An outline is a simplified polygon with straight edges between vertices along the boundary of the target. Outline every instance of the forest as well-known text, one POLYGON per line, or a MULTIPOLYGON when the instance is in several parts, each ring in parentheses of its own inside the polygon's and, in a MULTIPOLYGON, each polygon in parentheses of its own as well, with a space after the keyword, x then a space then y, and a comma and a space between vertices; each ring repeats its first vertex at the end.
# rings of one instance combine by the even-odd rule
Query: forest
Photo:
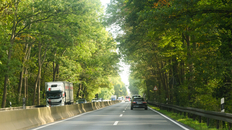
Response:
POLYGON ((128 95, 124 84, 121 80, 119 74, 119 67, 120 55, 116 52, 117 44, 110 33, 106 29, 104 22, 104 10, 100 0, 0 0, 0 52, 0 96, 1 108, 9 107, 10 101, 13 107, 18 106, 22 106, 22 98, 26 98, 26 105, 41 105, 45 104, 45 82, 54 81, 66 81, 74 83, 74 99, 85 98, 89 101, 98 94, 100 98, 109 99, 111 95, 115 95, 121 96, 128 95))
POLYGON ((225 112, 232 113, 232 88, 231 84, 232 72, 232 19, 232 0, 112 0, 107 9, 105 24, 110 25, 118 25, 123 33, 118 34, 116 40, 119 44, 120 55, 122 55, 126 63, 131 65, 129 82, 130 82, 129 88, 132 94, 136 94, 145 95, 147 100, 187 107, 191 107, 214 111, 221 111, 221 98, 225 98, 225 112), (158 87, 158 91, 153 91, 154 86, 158 87))

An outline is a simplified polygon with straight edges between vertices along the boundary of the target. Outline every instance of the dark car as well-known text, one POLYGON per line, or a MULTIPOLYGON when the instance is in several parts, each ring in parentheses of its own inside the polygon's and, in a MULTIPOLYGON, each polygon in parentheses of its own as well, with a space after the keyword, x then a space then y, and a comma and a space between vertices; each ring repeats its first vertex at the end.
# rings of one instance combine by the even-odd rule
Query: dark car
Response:
POLYGON ((131 102, 131 110, 133 110, 133 108, 145 108, 146 111, 147 109, 147 102, 145 102, 144 98, 140 97, 134 97, 132 101, 131 102))
POLYGON ((84 99, 79 99, 76 101, 76 105, 77 104, 87 103, 88 102, 84 99))

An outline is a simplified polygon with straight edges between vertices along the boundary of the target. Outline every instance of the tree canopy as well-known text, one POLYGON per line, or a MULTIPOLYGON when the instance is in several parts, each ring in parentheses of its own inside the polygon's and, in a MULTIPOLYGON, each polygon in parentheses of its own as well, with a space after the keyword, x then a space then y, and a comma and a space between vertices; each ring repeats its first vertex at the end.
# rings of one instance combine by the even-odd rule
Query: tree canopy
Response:
POLYGON ((0 65, 1 69, 0 80, 0 94, 2 103, 1 107, 8 107, 10 101, 14 106, 21 105, 22 97, 26 98, 27 105, 37 105, 44 104, 45 100, 42 98, 45 92, 44 83, 51 81, 68 81, 74 83, 74 91, 75 99, 81 98, 85 98, 90 101, 96 94, 105 89, 108 92, 105 94, 112 94, 112 84, 113 86, 112 79, 118 79, 118 68, 119 56, 116 51, 116 43, 111 35, 103 25, 103 20, 104 12, 100 0, 67 0, 63 1, 51 0, 2 0, 0 6, 0 56, 0 65))
MULTIPOLYGON (((226 108, 226 112, 232 112, 232 107, 230 107, 232 89, 231 84, 232 70, 230 61, 232 49, 231 43, 232 7, 231 9, 232 2, 228 0, 144 0, 112 0, 107 10, 106 25, 116 24, 120 26, 123 33, 118 35, 116 40, 120 42, 119 49, 127 63, 131 65, 131 78, 130 85, 135 84, 139 93, 145 93, 148 100, 153 100, 165 103, 167 97, 170 104, 200 108, 207 110, 220 111, 220 99, 225 96, 226 108), (154 86, 158 86, 158 91, 153 91, 154 86)), ((131 91, 135 90, 133 87, 131 91)))

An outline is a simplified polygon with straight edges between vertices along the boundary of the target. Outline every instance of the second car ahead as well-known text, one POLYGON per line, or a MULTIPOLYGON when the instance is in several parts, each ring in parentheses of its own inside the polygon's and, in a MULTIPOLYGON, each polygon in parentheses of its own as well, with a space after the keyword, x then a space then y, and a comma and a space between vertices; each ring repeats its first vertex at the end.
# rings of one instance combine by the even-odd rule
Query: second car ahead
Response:
POLYGON ((147 102, 145 102, 144 98, 140 97, 134 97, 132 101, 131 102, 131 110, 133 110, 133 108, 145 108, 146 111, 147 109, 147 102))
POLYGON ((88 102, 84 99, 79 99, 76 101, 76 105, 77 104, 87 103, 88 102))

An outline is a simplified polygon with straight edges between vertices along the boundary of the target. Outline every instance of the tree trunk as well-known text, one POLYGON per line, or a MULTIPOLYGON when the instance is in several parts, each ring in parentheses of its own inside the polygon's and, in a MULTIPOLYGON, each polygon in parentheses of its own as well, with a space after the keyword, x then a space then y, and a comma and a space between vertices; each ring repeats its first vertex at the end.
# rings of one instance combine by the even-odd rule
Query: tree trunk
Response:
POLYGON ((79 89, 78 89, 76 97, 79 98, 81 87, 82 89, 82 84, 80 82, 79 87, 79 89))
POLYGON ((24 69, 24 75, 25 73, 24 80, 24 97, 26 100, 25 102, 27 102, 27 69, 25 67, 24 69))
MULTIPOLYGON (((39 80, 40 76, 39 78, 41 71, 40 73, 41 69, 41 61, 40 57, 41 59, 40 53, 41 55, 41 46, 39 42, 38 48, 39 46, 38 60, 38 68, 39 66, 38 71, 37 78, 36 79, 34 89, 33 103, 33 105, 35 105, 36 93, 37 88, 39 80)), ((38 93, 37 100, 38 101, 38 100, 40 93, 38 93)), ((40 90, 37 91, 40 92, 40 90)), ((40 89, 39 87, 38 89, 40 89)), ((36 103, 38 104, 38 102, 36 103)))
MULTIPOLYGON (((28 102, 28 76, 25 76, 25 85, 26 93, 25 93, 27 104, 28 102)), ((28 73, 28 70, 26 68, 26 72, 25 75, 29 74, 28 73)))
POLYGON ((42 66, 40 64, 39 68, 38 81, 38 88, 37 91, 38 89, 37 95, 38 93, 37 98, 37 105, 40 105, 40 87, 41 73, 41 68, 42 66))
MULTIPOLYGON (((174 67, 172 67, 169 72, 169 76, 170 80, 168 81, 169 85, 170 93, 170 98, 169 99, 171 104, 173 101, 173 86, 174 86, 173 82, 174 78, 173 80, 174 77, 173 70, 174 67)), ((172 64, 172 60, 170 58, 169 63, 170 66, 172 64)), ((173 59, 173 58, 172 57, 172 59, 173 59)))
POLYGON ((34 86, 34 90, 33 99, 33 103, 31 104, 35 105, 36 93, 38 80, 38 78, 37 76, 34 86))
POLYGON ((5 75, 4 84, 4 90, 2 100, 2 108, 5 108, 6 104, 7 88, 9 75, 10 65, 11 58, 13 45, 14 45, 16 30, 17 13, 17 11, 18 1, 16 0, 14 1, 15 7, 14 18, 13 22, 12 31, 10 43, 10 46, 8 50, 8 57, 6 66, 7 68, 5 75))
POLYGON ((25 69, 24 70, 25 66, 25 63, 27 60, 28 55, 30 50, 29 51, 30 47, 28 49, 29 44, 28 46, 27 40, 25 46, 24 51, 24 57, 22 61, 22 72, 20 73, 20 77, 18 91, 19 94, 18 99, 18 103, 20 101, 22 88, 23 82, 23 76, 25 69))
MULTIPOLYGON (((188 94, 189 92, 188 97, 189 102, 191 102, 191 97, 192 93, 191 95, 192 87, 191 88, 192 79, 192 73, 193 71, 192 62, 188 62, 189 70, 188 74, 189 72, 188 80, 188 94)), ((191 53, 190 40, 190 36, 188 35, 187 34, 185 40, 186 38, 187 47, 187 55, 189 61, 191 58, 191 53)))
MULTIPOLYGON (((165 91, 165 99, 166 99, 168 95, 168 93, 167 80, 166 82, 167 78, 166 72, 163 72, 161 71, 162 78, 163 80, 162 79, 164 89, 165 91)), ((162 67, 163 69, 165 62, 164 64, 161 60, 161 69, 162 71, 162 67)))
MULTIPOLYGON (((28 102, 28 68, 29 67, 25 66, 25 70, 24 83, 24 97, 26 98, 26 102, 28 102)), ((31 46, 29 46, 26 59, 28 61, 30 57, 31 51, 31 46)))
POLYGON ((24 64, 22 70, 20 73, 20 77, 18 91, 19 95, 18 96, 18 103, 19 103, 21 98, 21 94, 23 82, 24 66, 24 64))
POLYGON ((53 81, 56 81, 57 77, 59 73, 59 64, 54 62, 53 63, 53 81), (55 64, 56 64, 56 65, 55 66, 55 64))
POLYGON ((45 50, 43 56, 44 56, 43 59, 41 59, 42 55, 41 56, 42 46, 40 41, 39 45, 39 49, 38 60, 38 65, 39 67, 37 79, 38 83, 37 81, 38 85, 38 92, 37 101, 37 105, 40 105, 40 81, 41 83, 40 79, 41 81, 41 76, 42 66, 46 58, 47 47, 45 47, 45 50))
POLYGON ((85 96, 85 90, 86 86, 85 88, 83 84, 82 88, 83 92, 82 90, 82 97, 80 98, 84 98, 85 96))
POLYGON ((53 81, 55 81, 55 75, 56 71, 55 66, 55 61, 53 61, 53 81))

